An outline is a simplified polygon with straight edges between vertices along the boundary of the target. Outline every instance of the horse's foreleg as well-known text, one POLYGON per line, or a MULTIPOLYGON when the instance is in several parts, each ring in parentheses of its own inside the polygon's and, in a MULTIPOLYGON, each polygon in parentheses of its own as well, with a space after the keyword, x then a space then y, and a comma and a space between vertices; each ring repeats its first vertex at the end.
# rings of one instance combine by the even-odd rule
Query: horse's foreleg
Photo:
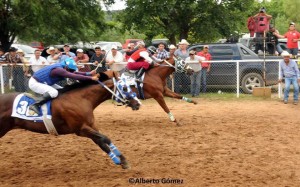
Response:
POLYGON ((82 128, 79 134, 81 136, 87 137, 93 140, 102 150, 108 154, 108 155, 113 161, 116 165, 121 165, 123 169, 128 169, 129 167, 129 165, 126 159, 121 153, 116 146, 112 143, 110 139, 104 135, 100 133, 95 129, 89 126, 86 126, 82 128))
POLYGON ((198 104, 197 102, 189 98, 184 97, 172 91, 167 87, 165 87, 164 90, 164 96, 170 97, 172 98, 181 99, 187 102, 191 103, 198 104))

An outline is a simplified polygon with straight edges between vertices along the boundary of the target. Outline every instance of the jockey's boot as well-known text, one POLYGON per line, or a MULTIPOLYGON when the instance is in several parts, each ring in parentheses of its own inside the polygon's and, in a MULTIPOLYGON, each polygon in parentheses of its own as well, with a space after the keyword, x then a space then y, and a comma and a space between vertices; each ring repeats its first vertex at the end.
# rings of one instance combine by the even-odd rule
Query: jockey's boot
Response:
POLYGON ((33 111, 37 114, 39 114, 39 110, 40 106, 47 102, 48 101, 52 99, 52 98, 48 92, 47 92, 43 94, 43 96, 38 98, 35 103, 29 106, 29 109, 33 111))
POLYGON ((145 68, 141 68, 141 70, 140 68, 136 74, 136 80, 141 82, 141 80, 140 80, 142 76, 146 71, 146 69, 145 68))

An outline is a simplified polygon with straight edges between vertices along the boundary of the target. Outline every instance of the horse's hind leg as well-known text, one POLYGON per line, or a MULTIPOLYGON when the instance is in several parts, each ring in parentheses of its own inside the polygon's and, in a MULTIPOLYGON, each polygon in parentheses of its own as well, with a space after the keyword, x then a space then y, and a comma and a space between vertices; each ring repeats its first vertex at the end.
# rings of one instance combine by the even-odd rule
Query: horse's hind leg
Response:
POLYGON ((0 117, 0 138, 2 137, 8 132, 12 129, 13 120, 11 120, 5 119, 0 117))
POLYGON ((179 99, 181 99, 187 102, 197 104, 197 102, 189 98, 184 97, 172 91, 167 87, 165 85, 164 90, 164 95, 168 97, 179 99))
POLYGON ((90 138, 91 139, 105 152, 106 152, 116 165, 121 165, 123 169, 127 169, 130 167, 126 159, 117 148, 111 141, 109 138, 102 134, 101 134, 96 130, 89 126, 84 126, 86 127, 83 127, 78 135, 90 138))

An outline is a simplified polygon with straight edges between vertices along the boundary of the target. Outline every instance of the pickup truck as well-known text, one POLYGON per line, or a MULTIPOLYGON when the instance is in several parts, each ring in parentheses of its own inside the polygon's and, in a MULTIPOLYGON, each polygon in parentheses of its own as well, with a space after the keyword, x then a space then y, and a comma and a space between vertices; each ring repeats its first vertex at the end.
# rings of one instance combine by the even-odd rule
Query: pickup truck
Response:
MULTIPOLYGON (((240 83, 240 87, 244 93, 252 93, 254 87, 259 87, 263 86, 264 82, 263 77, 264 71, 264 66, 262 61, 254 61, 257 60, 263 60, 263 57, 260 57, 247 47, 240 43, 216 43, 214 44, 196 44, 189 46, 188 50, 194 50, 198 52, 201 51, 204 45, 209 45, 209 52, 212 56, 212 61, 241 60, 253 60, 250 62, 240 62, 240 74, 239 79, 240 83)), ((207 87, 230 88, 236 88, 236 75, 237 77, 236 68, 236 62, 225 62, 223 63, 211 63, 211 68, 209 73, 207 77, 207 87)), ((278 80, 278 60, 280 57, 271 56, 267 56, 265 64, 266 86, 276 84, 278 80), (273 61, 268 61, 272 59, 278 59, 273 61)))

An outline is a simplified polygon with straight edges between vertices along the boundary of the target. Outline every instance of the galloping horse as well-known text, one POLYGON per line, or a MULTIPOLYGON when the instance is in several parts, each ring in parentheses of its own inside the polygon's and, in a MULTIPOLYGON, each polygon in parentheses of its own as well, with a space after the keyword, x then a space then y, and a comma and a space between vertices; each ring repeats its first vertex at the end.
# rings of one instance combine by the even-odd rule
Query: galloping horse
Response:
POLYGON ((154 98, 168 115, 171 121, 175 122, 177 125, 181 125, 180 124, 175 118, 170 111, 164 99, 164 96, 170 97, 172 98, 181 99, 190 103, 198 104, 197 103, 197 102, 189 98, 184 97, 170 90, 167 86, 167 77, 175 71, 177 71, 184 72, 186 67, 188 67, 186 63, 182 60, 178 59, 174 57, 170 57, 167 62, 166 60, 159 66, 153 68, 148 71, 146 71, 145 76, 143 82, 143 87, 144 95, 145 99, 154 98))
MULTIPOLYGON (((56 99, 52 101, 51 107, 52 115, 52 120, 58 134, 67 134, 74 133, 79 136, 87 137, 93 140, 102 150, 108 154, 115 164, 120 165, 125 169, 129 167, 129 165, 126 159, 111 141, 108 137, 100 133, 95 125, 93 110, 99 105, 112 97, 112 93, 102 86, 105 86, 111 89, 114 87, 112 79, 104 81, 101 85, 95 81, 91 82, 86 82, 64 87, 70 91, 68 91, 60 94, 56 99)), ((27 120, 11 117, 13 104, 14 100, 19 93, 11 93, 0 95, 0 138, 5 135, 9 131, 18 128, 40 133, 47 133, 47 130, 44 124, 27 120)), ((130 107, 134 110, 138 110, 140 105, 138 101, 133 98, 132 93, 128 93, 124 99, 126 105, 130 107)))

